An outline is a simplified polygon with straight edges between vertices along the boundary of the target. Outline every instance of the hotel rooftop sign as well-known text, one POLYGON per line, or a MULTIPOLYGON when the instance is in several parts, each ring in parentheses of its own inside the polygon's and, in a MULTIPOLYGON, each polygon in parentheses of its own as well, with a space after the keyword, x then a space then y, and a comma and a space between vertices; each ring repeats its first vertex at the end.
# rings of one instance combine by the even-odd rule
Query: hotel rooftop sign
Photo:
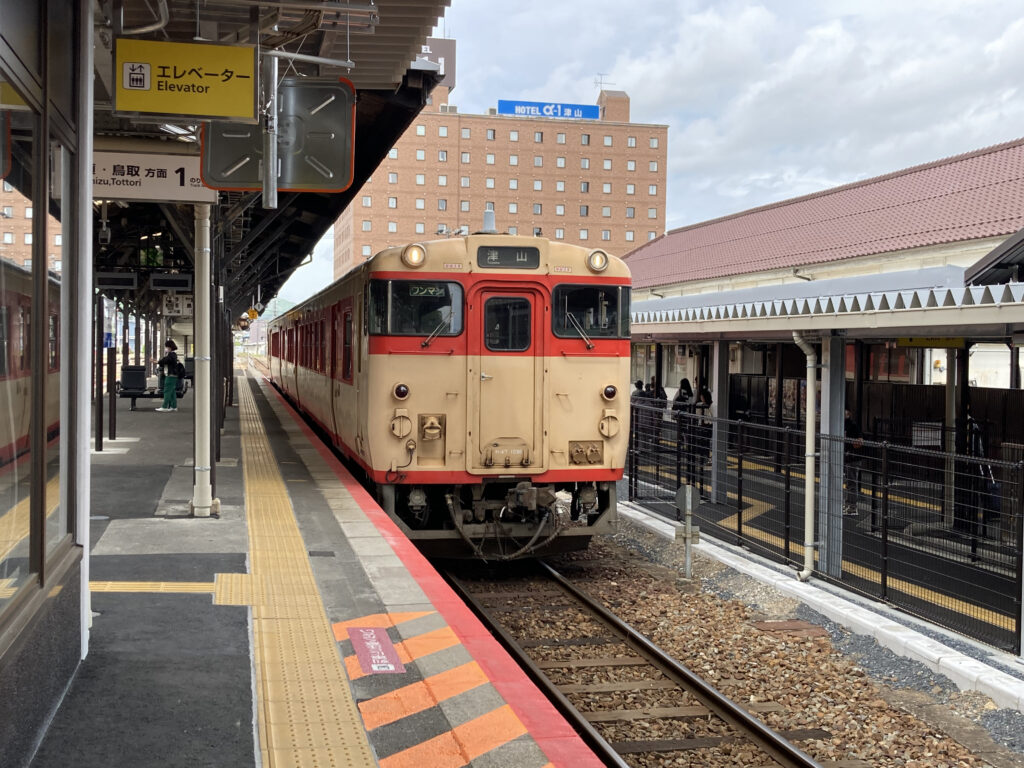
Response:
POLYGON ((599 118, 599 107, 595 105, 587 105, 556 102, 551 103, 522 101, 498 100, 498 114, 526 117, 534 117, 595 120, 599 118))

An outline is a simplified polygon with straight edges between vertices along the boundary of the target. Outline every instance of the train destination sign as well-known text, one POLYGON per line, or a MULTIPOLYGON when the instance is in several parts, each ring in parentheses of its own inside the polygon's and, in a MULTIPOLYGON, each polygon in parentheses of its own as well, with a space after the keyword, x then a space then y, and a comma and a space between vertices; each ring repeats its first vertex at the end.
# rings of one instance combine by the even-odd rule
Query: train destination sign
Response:
POLYGON ((236 122, 257 122, 257 52, 255 46, 234 46, 206 43, 180 43, 119 37, 115 44, 115 78, 114 111, 122 113, 141 113, 172 116, 186 115, 210 119, 224 119, 236 122))
POLYGON ((479 267, 490 268, 533 269, 539 267, 540 253, 538 247, 528 246, 482 246, 478 248, 477 262, 479 267))
POLYGON ((524 101, 498 100, 498 114, 519 116, 595 120, 599 119, 599 107, 595 105, 587 105, 555 102, 551 103, 524 101))
POLYGON ((95 151, 93 155, 93 198, 110 200, 127 199, 160 202, 197 202, 214 203, 217 199, 217 192, 203 185, 200 176, 200 158, 194 155, 154 154, 113 151, 95 151))

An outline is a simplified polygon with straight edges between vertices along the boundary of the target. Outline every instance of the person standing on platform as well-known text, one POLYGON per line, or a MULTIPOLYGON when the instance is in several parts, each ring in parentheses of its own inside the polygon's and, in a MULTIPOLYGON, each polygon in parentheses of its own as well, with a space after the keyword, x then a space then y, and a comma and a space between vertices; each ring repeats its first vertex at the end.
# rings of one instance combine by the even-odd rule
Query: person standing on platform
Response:
POLYGON ((155 410, 161 412, 172 412, 177 411, 177 399, 176 392, 178 377, 178 359, 176 353, 177 346, 173 340, 167 339, 165 346, 165 355, 156 362, 164 374, 163 395, 163 405, 155 410))

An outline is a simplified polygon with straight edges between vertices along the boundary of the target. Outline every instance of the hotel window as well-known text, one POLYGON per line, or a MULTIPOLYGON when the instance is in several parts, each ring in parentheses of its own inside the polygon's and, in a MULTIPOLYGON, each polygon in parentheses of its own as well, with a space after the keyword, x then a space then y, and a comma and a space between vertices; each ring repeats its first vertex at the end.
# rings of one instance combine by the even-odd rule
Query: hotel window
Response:
POLYGON ((416 174, 415 179, 415 185, 425 185, 425 174, 416 174))
POLYGON ((604 229, 606 230, 601 230, 601 237, 602 241, 609 241, 611 238, 611 234, 610 230, 604 229))
POLYGON ((580 229, 579 232, 579 239, 582 240, 587 240, 589 234, 587 229, 580 229))
POLYGON ((509 190, 518 190, 518 179, 514 178, 509 178, 509 190))
POLYGON ((3 183, 3 191, 6 192, 12 192, 14 189, 12 185, 9 182, 5 181, 3 183))
POLYGON ((581 169, 589 169, 590 165, 589 162, 589 158, 581 158, 581 169))
POLYGON ((26 207, 25 212, 25 219, 29 219, 33 218, 33 211, 32 207, 26 207))
POLYGON ((566 144, 566 133, 556 133, 556 144, 566 144))
POLYGON ((627 139, 627 147, 634 148, 637 146, 637 141, 635 136, 628 136, 627 139))
POLYGON ((565 212, 565 208, 564 204, 556 204, 555 212, 557 216, 564 216, 565 212))
POLYGON ((518 228, 515 226, 511 226, 513 227, 509 227, 509 234, 512 235, 517 235, 518 233, 518 228))
POLYGON ((448 137, 448 127, 443 125, 438 127, 438 133, 439 137, 448 137))
POLYGON ((425 198, 416 198, 415 201, 415 208, 419 210, 425 210, 425 198))
POLYGON ((370 220, 362 220, 362 231, 367 232, 372 231, 372 224, 370 220))
POLYGON ((438 150, 438 162, 447 162, 447 150, 438 150))
POLYGON ((541 191, 542 189, 542 180, 536 179, 533 183, 533 187, 534 191, 541 191))
POLYGON ((495 140, 495 129, 486 129, 486 140, 491 141, 495 140))
POLYGON ((390 159, 397 159, 398 157, 398 149, 394 147, 389 150, 389 151, 388 155, 390 159))
POLYGON ((437 206, 439 211, 443 211, 447 210, 447 199, 438 199, 437 203, 439 204, 437 206))
POLYGON ((387 224, 387 229, 389 233, 397 233, 397 222, 389 221, 387 224))
POLYGON ((512 153, 509 157, 509 166, 518 166, 518 155, 512 153))
POLYGON ((362 245, 361 250, 362 256, 366 257, 370 257, 372 254, 371 245, 362 245))
POLYGON ((636 169, 636 164, 635 160, 627 160, 627 171, 635 171, 636 169))
POLYGON ((534 143, 543 143, 543 131, 536 131, 534 134, 534 143))
POLYGON ((649 143, 650 148, 658 148, 658 138, 654 137, 651 137, 649 143))
POLYGON ((534 215, 542 215, 542 203, 533 203, 533 211, 534 215))
POLYGON ((460 186, 464 188, 470 188, 470 177, 466 176, 462 176, 460 179, 460 186))
POLYGON ((602 210, 601 208, 603 218, 604 217, 610 217, 611 215, 611 207, 609 206, 602 206, 602 210))
POLYGON ((460 201, 460 210, 463 212, 470 212, 470 201, 466 200, 460 201))
POLYGON ((416 161, 425 161, 425 150, 421 149, 417 149, 415 155, 416 153, 416 161))
POLYGON ((628 242, 633 242, 634 240, 634 231, 628 229, 625 233, 625 240, 628 242))
POLYGON ((470 163, 470 152, 462 152, 460 156, 460 161, 465 164, 470 163))
POLYGON ((635 208, 633 207, 627 207, 626 210, 626 218, 635 218, 635 208))
POLYGON ((461 130, 461 139, 471 139, 471 129, 467 127, 463 127, 461 130))
POLYGON ((555 239, 560 239, 558 240, 564 239, 564 229, 560 228, 556 228, 555 231, 555 239))
POLYGON ((438 186, 447 186, 447 175, 439 175, 438 178, 438 186))
POLYGON ((656 238, 657 236, 656 232, 654 231, 649 231, 648 234, 648 240, 652 240, 656 238))
POLYGON ((611 170, 612 168, 612 160, 610 159, 604 159, 603 162, 603 169, 606 170, 611 170))
POLYGON ((514 214, 518 212, 518 206, 516 202, 510 202, 508 205, 508 212, 514 214))
POLYGON ((495 179, 491 177, 485 178, 485 188, 490 189, 495 188, 495 179))
POLYGON ((649 164, 649 171, 653 172, 657 172, 658 168, 658 164, 657 161, 650 161, 649 164))
POLYGON ((589 214, 589 205, 580 205, 580 217, 587 217, 589 214))
POLYGON ((566 157, 556 157, 556 167, 561 168, 566 168, 566 157))
POLYGON ((657 209, 655 208, 649 208, 648 211, 648 217, 649 219, 653 219, 657 218, 657 209))
POLYGON ((657 185, 653 184, 648 186, 648 194, 653 196, 657 195, 657 185))
POLYGON ((14 232, 3 232, 3 243, 8 244, 14 244, 14 232))
POLYGON ((581 135, 581 145, 589 145, 590 143, 590 135, 585 133, 581 135))
POLYGON ((602 190, 604 194, 610 194, 612 190, 611 188, 612 186, 610 182, 606 182, 602 184, 602 190))
POLYGON ((612 140, 612 136, 606 134, 603 138, 603 145, 610 148, 613 144, 612 140))
POLYGON ((388 172, 388 184, 394 184, 398 183, 398 176, 397 172, 388 172))
POLYGON ((388 208, 394 209, 398 207, 397 202, 397 197, 388 197, 388 208))
POLYGON ((541 156, 534 156, 534 167, 542 167, 543 165, 543 157, 541 156))
POLYGON ((33 244, 32 243, 32 233, 25 233, 24 238, 24 244, 29 245, 33 244))
POLYGON ((629 195, 634 195, 635 193, 635 185, 633 184, 626 184, 626 194, 629 195))
POLYGON ((556 191, 560 192, 564 192, 565 190, 565 183, 563 180, 560 180, 556 181, 556 191))
POLYGON ((580 187, 581 194, 582 193, 588 193, 589 191, 589 182, 587 181, 582 181, 580 187))
POLYGON ((542 235, 542 228, 540 227, 534 227, 533 230, 533 236, 537 237, 541 237, 542 235))
POLYGON ((516 130, 511 130, 509 134, 509 140, 512 142, 518 142, 519 138, 518 131, 516 130))
POLYGON ((425 136, 425 125, 417 125, 416 128, 416 135, 419 136, 425 136))
POLYGON ((491 153, 487 153, 485 160, 486 164, 491 165, 495 165, 495 155, 491 153))
POLYGON ((361 197, 362 207, 372 207, 372 196, 366 195, 361 197))
POLYGON ((13 206, 3 206, 2 211, 2 216, 6 218, 13 218, 13 206))
POLYGON ((425 224, 422 222, 416 222, 414 228, 416 234, 425 234, 425 224))

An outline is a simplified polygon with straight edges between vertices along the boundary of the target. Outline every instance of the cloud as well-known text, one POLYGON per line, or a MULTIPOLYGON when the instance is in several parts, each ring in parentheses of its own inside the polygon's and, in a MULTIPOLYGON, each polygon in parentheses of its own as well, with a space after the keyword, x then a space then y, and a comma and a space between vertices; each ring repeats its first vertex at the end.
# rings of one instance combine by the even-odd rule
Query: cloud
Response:
POLYGON ((1024 12, 1017 3, 989 0, 834 0, 828 3, 684 0, 633 7, 616 2, 568 0, 555 4, 527 0, 503 6, 499 16, 492 4, 455 0, 446 17, 459 46, 457 87, 452 99, 463 111, 482 112, 501 98, 595 102, 597 73, 630 95, 633 121, 669 124, 667 221, 672 228, 1017 138, 1024 123, 1024 108, 1017 83, 1024 66, 1024 12), (500 26, 502 34, 498 45, 492 30, 500 26))

